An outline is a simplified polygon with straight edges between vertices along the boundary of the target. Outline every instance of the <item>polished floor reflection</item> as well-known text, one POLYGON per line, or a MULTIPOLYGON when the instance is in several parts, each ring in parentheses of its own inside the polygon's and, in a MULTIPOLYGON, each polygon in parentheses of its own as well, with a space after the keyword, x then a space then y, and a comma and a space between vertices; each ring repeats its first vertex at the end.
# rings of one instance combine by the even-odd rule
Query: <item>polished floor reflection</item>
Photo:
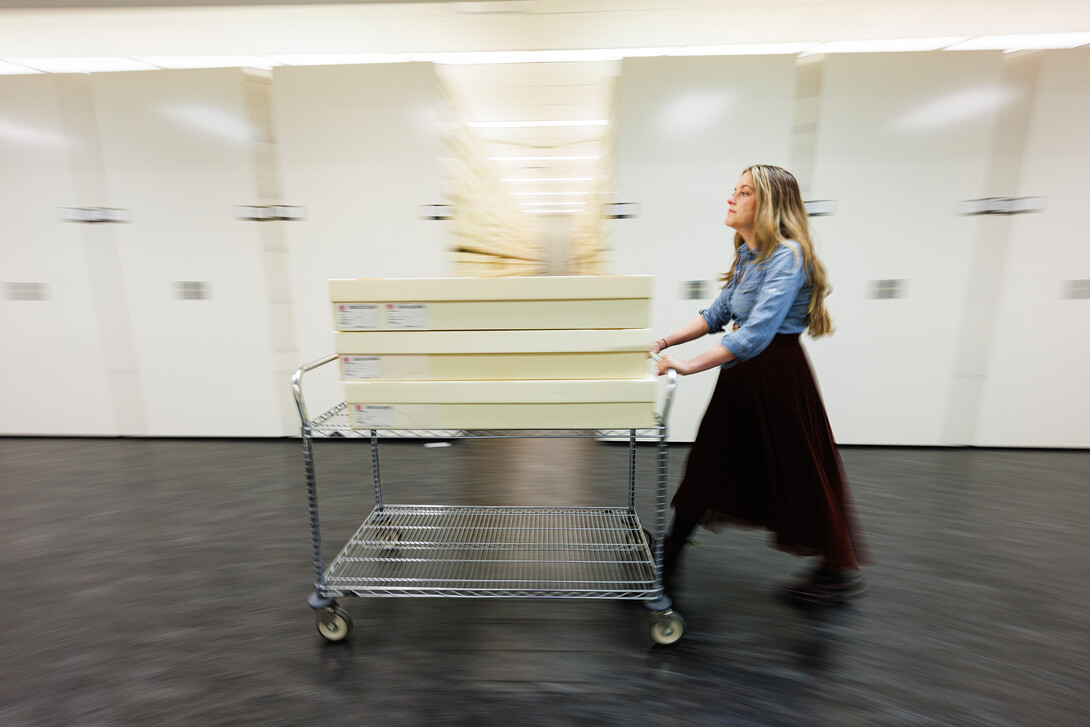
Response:
MULTIPOLYGON (((670 649, 652 646, 642 605, 622 602, 455 599, 344 599, 356 627, 348 642, 329 644, 318 635, 306 600, 313 577, 300 444, 291 440, 0 439, 0 725, 1009 725, 1090 723, 1090 610, 1090 452, 849 448, 842 453, 876 565, 866 570, 871 592, 856 605, 828 610, 795 608, 775 596, 776 587, 804 563, 767 547, 767 535, 754 531, 700 532, 680 575, 676 597, 689 625, 684 639, 670 649)), ((459 441, 446 448, 405 441, 382 446, 382 477, 386 502, 407 504, 612 505, 627 499, 627 447, 590 440, 459 441)), ((319 441, 315 447, 326 554, 334 554, 372 508, 370 449, 363 442, 319 441)), ((639 448, 640 513, 652 512, 654 449, 639 448)), ((670 485, 680 477, 687 448, 675 445, 670 452, 670 485)))

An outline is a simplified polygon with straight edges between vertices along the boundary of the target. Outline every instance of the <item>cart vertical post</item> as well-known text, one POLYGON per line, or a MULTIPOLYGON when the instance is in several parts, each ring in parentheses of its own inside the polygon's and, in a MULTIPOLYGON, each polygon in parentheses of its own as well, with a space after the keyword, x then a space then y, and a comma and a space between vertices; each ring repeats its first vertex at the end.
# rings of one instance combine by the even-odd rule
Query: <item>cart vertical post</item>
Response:
POLYGON ((324 566, 317 495, 317 490, 312 443, 312 428, 302 390, 302 377, 308 371, 335 360, 338 355, 332 355, 299 367, 294 373, 291 380, 293 393, 301 423, 300 432, 303 446, 304 464, 307 489, 308 511, 312 540, 312 548, 315 576, 315 592, 309 600, 313 609, 328 607, 332 601, 326 597, 324 566))

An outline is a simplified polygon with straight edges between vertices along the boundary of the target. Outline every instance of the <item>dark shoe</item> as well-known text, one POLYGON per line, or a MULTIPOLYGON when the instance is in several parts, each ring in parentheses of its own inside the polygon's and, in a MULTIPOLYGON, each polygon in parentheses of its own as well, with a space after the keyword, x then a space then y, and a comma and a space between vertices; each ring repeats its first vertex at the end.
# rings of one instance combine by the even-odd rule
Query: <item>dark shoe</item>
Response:
POLYGON ((784 586, 784 595, 795 601, 818 604, 838 604, 847 602, 862 595, 867 589, 859 570, 846 570, 831 572, 821 568, 816 568, 798 581, 784 586))

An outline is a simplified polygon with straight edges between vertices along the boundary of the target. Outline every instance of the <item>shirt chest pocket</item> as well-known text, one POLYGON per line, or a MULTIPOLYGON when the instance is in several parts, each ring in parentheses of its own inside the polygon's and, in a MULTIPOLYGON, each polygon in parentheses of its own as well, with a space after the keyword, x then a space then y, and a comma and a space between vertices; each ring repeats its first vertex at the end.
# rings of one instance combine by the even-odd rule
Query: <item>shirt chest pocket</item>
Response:
POLYGON ((756 301, 759 284, 757 280, 747 280, 739 283, 736 287, 731 297, 731 306, 736 318, 745 318, 751 311, 756 301))

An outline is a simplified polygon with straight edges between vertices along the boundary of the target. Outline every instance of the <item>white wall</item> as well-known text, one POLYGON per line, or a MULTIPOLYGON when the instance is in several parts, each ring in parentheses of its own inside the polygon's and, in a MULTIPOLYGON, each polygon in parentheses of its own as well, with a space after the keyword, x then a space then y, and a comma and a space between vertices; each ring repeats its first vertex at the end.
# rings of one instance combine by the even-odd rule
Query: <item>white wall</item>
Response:
POLYGON ((0 77, 0 282, 4 287, 0 304, 0 377, 4 382, 0 408, 0 432, 26 434, 117 434, 118 430, 110 389, 89 258, 113 242, 100 229, 58 222, 57 207, 76 205, 80 201, 69 156, 69 143, 58 97, 58 77, 0 77), (11 300, 7 287, 11 283, 41 283, 44 300, 11 300))
POLYGON ((823 63, 811 199, 835 200, 836 214, 812 219, 833 292, 827 302, 838 331, 832 336, 808 345, 837 439, 845 443, 941 445, 950 396, 971 248, 982 218, 956 215, 956 202, 984 197, 986 173, 997 110, 1002 101, 999 52, 850 55, 828 56, 823 63), (877 280, 903 280, 904 297, 875 299, 874 286, 877 280))
MULTIPOLYGON (((671 58, 625 59, 618 91, 616 170, 617 201, 639 203, 640 216, 616 221, 611 273, 656 275, 652 324, 657 337, 665 336, 693 318, 714 299, 719 283, 707 285, 708 295, 702 300, 682 299, 681 281, 713 281, 729 268, 733 255, 733 231, 723 226, 727 198, 743 168, 757 162, 787 165, 789 155, 795 59, 790 56, 671 58)), ((715 382, 715 371, 681 380, 671 418, 671 439, 691 442, 715 382)), ((716 339, 709 337, 673 349, 674 356, 691 357, 713 346, 716 339)))
POLYGON ((996 314, 997 321, 984 384, 975 444, 992 446, 1090 447, 1090 298, 1070 299, 1070 280, 1090 281, 1090 234, 1087 230, 1086 209, 1090 193, 1090 138, 1087 133, 1090 114, 1090 49, 1050 52, 1041 61, 1030 108, 1025 160, 1013 195, 1046 197, 1045 213, 1009 217, 1011 243, 1003 273, 996 314))
POLYGON ((279 435, 281 431, 270 359, 272 344, 264 277, 255 225, 233 219, 232 206, 251 203, 257 197, 252 145, 254 137, 242 72, 236 69, 173 72, 97 74, 91 77, 94 106, 111 204, 133 211, 133 222, 115 228, 128 314, 136 343, 136 363, 141 377, 149 434, 173 436, 279 435), (207 300, 182 300, 177 294, 178 281, 206 282, 207 300))

